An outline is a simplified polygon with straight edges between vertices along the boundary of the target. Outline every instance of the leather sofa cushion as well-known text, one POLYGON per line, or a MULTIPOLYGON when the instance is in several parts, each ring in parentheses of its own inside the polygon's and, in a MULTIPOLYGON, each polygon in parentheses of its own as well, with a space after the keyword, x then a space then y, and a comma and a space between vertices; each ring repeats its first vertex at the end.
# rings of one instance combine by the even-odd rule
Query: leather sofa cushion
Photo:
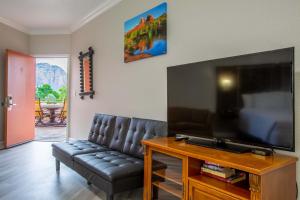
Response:
POLYGON ((109 146, 110 149, 115 150, 121 151, 123 148, 128 130, 130 122, 130 118, 125 117, 121 117, 117 116, 116 119, 114 131, 113 138, 112 136, 111 142, 109 146))
POLYGON ((92 153, 88 154, 78 155, 74 157, 74 162, 78 163, 97 174, 106 180, 113 182, 113 181, 132 176, 143 176, 143 160, 135 158, 117 151, 104 151, 106 152, 92 153))
POLYGON ((116 117, 114 116, 102 114, 96 114, 93 120, 91 128, 88 139, 91 142, 101 145, 105 146, 109 146, 112 136, 114 130, 115 120, 116 117))
POLYGON ((128 132, 126 137, 124 146, 123 151, 124 153, 132 155, 139 158, 143 158, 143 147, 141 141, 145 139, 150 139, 156 137, 160 137, 167 136, 167 123, 162 121, 151 120, 147 119, 132 118, 128 132))
POLYGON ((95 144, 86 140, 73 140, 75 141, 70 141, 57 143, 53 143, 52 146, 55 151, 59 151, 60 152, 71 159, 73 159, 73 156, 81 154, 91 153, 95 152, 104 151, 110 150, 105 147, 95 144))

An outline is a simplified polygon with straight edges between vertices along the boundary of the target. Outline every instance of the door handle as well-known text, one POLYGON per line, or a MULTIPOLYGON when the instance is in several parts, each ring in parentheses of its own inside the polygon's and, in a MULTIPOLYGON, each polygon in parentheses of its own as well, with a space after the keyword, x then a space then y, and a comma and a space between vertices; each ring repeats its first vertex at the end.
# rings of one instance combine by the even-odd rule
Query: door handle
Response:
POLYGON ((13 103, 13 97, 11 96, 7 96, 2 104, 4 107, 8 108, 8 110, 11 110, 12 108, 12 106, 16 106, 18 104, 13 103))

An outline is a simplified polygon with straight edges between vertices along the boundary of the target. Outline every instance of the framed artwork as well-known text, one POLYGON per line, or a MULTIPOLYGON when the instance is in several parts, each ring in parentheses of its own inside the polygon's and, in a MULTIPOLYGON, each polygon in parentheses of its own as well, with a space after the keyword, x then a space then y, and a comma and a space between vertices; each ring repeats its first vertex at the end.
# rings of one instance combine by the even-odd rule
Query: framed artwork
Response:
POLYGON ((167 3, 163 3, 131 19, 127 20, 124 24, 124 28, 125 32, 124 37, 124 62, 126 63, 142 59, 160 55, 167 53, 167 3))

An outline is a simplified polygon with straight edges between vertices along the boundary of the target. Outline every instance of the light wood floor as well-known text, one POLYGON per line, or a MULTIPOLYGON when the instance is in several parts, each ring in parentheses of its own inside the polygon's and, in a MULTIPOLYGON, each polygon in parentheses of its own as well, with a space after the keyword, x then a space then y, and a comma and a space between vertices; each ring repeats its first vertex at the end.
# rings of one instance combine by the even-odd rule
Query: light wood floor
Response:
MULTIPOLYGON (((85 179, 61 163, 61 172, 58 175, 55 170, 55 161, 51 154, 51 143, 45 142, 31 142, 20 146, 5 150, 0 150, 0 199, 3 200, 78 200, 105 200, 105 194, 93 186, 88 186, 85 179)), ((131 191, 115 195, 115 200, 138 200, 142 199, 142 189, 131 191)))
POLYGON ((65 140, 66 136, 66 127, 36 127, 35 130, 35 140, 38 141, 55 142, 61 141, 65 140))

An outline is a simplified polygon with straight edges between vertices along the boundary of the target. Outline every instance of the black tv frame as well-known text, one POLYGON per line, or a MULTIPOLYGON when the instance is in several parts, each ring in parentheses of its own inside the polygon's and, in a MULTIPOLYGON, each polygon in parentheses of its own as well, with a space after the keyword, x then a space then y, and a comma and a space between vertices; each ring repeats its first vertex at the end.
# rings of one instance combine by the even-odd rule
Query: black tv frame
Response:
MULTIPOLYGON (((205 62, 214 61, 225 59, 229 59, 238 57, 243 56, 253 56, 258 55, 264 53, 271 53, 276 51, 285 50, 291 50, 292 52, 292 79, 291 77, 292 83, 292 104, 293 126, 293 130, 292 137, 293 139, 291 148, 288 148, 271 145, 267 145, 254 143, 236 140, 230 140, 222 138, 222 139, 218 138, 200 137, 191 136, 183 134, 179 134, 187 137, 187 143, 208 147, 209 145, 204 145, 206 144, 201 145, 200 142, 194 142, 193 143, 192 138, 197 138, 207 140, 205 141, 210 140, 212 141, 212 145, 210 145, 210 147, 218 149, 222 149, 227 151, 240 153, 247 152, 248 152, 245 148, 245 147, 260 148, 272 149, 272 151, 275 149, 287 151, 291 152, 295 152, 295 47, 286 47, 288 48, 274 49, 276 50, 263 51, 254 53, 242 54, 235 56, 226 57, 214 59, 199 61, 201 62, 194 62, 188 63, 172 66, 167 67, 167 73, 171 68, 178 67, 182 67, 189 64, 200 64, 205 62), (230 148, 226 149, 225 147, 228 143, 233 145, 236 146, 241 146, 241 150, 240 151, 237 149, 233 151, 230 148), (213 146, 218 144, 221 144, 220 148, 216 147, 213 146), (188 138, 190 137, 191 139, 188 138)), ((167 95, 167 121, 169 121, 169 115, 168 111, 169 107, 169 95, 167 95)), ((169 127, 168 130, 169 132, 169 127)), ((173 134, 168 134, 171 135, 173 134)))

